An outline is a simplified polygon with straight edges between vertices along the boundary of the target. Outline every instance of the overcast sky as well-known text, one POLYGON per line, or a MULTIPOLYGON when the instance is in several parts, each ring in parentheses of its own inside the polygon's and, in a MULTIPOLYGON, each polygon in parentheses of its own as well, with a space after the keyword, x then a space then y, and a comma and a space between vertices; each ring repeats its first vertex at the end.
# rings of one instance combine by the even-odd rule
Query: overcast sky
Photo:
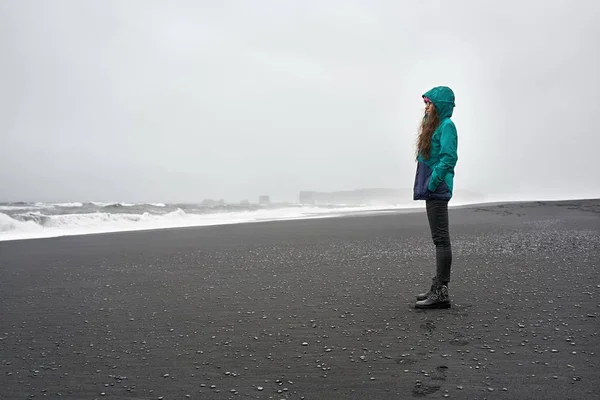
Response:
POLYGON ((597 113, 600 108, 600 2, 594 0, 442 1, 310 0, 184 1, 114 0, 0 0, 0 201, 198 201, 208 197, 236 201, 268 193, 276 200, 295 200, 299 190, 337 190, 370 187, 412 188, 415 168, 414 143, 423 108, 421 94, 433 86, 448 85, 455 91, 457 106, 453 117, 459 133, 459 155, 455 183, 456 193, 465 190, 506 197, 600 197, 600 133, 597 113))

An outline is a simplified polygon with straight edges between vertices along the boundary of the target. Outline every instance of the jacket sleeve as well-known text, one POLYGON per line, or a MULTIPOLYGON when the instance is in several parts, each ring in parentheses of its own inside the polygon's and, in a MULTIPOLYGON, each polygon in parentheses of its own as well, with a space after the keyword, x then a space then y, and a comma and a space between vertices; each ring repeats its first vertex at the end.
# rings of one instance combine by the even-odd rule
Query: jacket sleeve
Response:
POLYGON ((440 159, 438 163, 433 166, 433 171, 428 185, 428 189, 430 192, 434 192, 444 179, 447 173, 454 168, 457 162, 457 148, 458 144, 457 131, 454 123, 447 123, 442 126, 442 129, 440 139, 440 159))

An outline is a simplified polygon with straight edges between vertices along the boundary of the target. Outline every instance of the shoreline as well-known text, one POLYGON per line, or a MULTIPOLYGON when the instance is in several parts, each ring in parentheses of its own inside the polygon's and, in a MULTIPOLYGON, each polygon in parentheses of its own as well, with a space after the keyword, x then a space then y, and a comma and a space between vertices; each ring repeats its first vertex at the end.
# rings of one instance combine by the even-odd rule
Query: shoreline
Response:
MULTIPOLYGON (((344 211, 341 209, 339 213, 323 214, 309 214, 297 217, 277 218, 268 218, 244 221, 219 222, 195 225, 187 225, 160 227, 134 227, 122 229, 99 231, 95 232, 78 232, 59 234, 48 234, 45 236, 39 236, 12 238, 5 239, 0 236, 0 243, 7 242, 16 242, 71 237, 95 235, 107 235, 121 233, 128 233, 154 231, 165 231, 181 229, 185 229, 208 228, 218 226, 233 226, 249 224, 281 222, 301 220, 324 219, 354 217, 384 214, 393 214, 416 213, 424 211, 424 202, 415 202, 415 207, 395 207, 383 206, 379 209, 344 211)), ((449 209, 452 210, 482 208, 504 206, 516 206, 540 204, 546 204, 550 205, 575 202, 580 203, 593 202, 600 201, 600 198, 592 198, 588 199, 560 200, 552 200, 500 201, 460 204, 454 205, 450 202, 449 209)))

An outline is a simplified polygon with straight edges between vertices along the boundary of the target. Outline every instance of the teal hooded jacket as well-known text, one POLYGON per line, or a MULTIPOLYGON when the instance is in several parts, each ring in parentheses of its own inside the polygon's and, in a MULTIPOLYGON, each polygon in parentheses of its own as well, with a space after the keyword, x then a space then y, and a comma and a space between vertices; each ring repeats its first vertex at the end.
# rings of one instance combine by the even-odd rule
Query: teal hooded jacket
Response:
POLYGON ((430 156, 426 159, 420 152, 417 157, 417 167, 414 188, 414 200, 430 200, 434 199, 449 200, 453 197, 455 167, 458 160, 458 141, 457 130, 454 123, 451 119, 455 105, 455 97, 453 91, 447 86, 438 86, 424 93, 423 97, 429 98, 437 110, 440 122, 432 136, 430 156))

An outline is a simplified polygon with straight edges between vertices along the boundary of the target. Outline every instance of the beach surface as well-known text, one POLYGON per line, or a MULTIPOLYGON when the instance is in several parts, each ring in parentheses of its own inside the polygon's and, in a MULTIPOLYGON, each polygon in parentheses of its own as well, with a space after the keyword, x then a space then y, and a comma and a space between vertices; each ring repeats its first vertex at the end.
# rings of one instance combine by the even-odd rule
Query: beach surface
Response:
POLYGON ((454 258, 450 286, 451 310, 414 310, 415 295, 428 289, 435 266, 434 251, 424 210, 331 218, 77 236, 0 243, 0 399, 54 398, 73 399, 401 399, 405 398, 506 399, 599 399, 600 391, 600 199, 557 202, 513 203, 452 208, 450 214, 454 258))

